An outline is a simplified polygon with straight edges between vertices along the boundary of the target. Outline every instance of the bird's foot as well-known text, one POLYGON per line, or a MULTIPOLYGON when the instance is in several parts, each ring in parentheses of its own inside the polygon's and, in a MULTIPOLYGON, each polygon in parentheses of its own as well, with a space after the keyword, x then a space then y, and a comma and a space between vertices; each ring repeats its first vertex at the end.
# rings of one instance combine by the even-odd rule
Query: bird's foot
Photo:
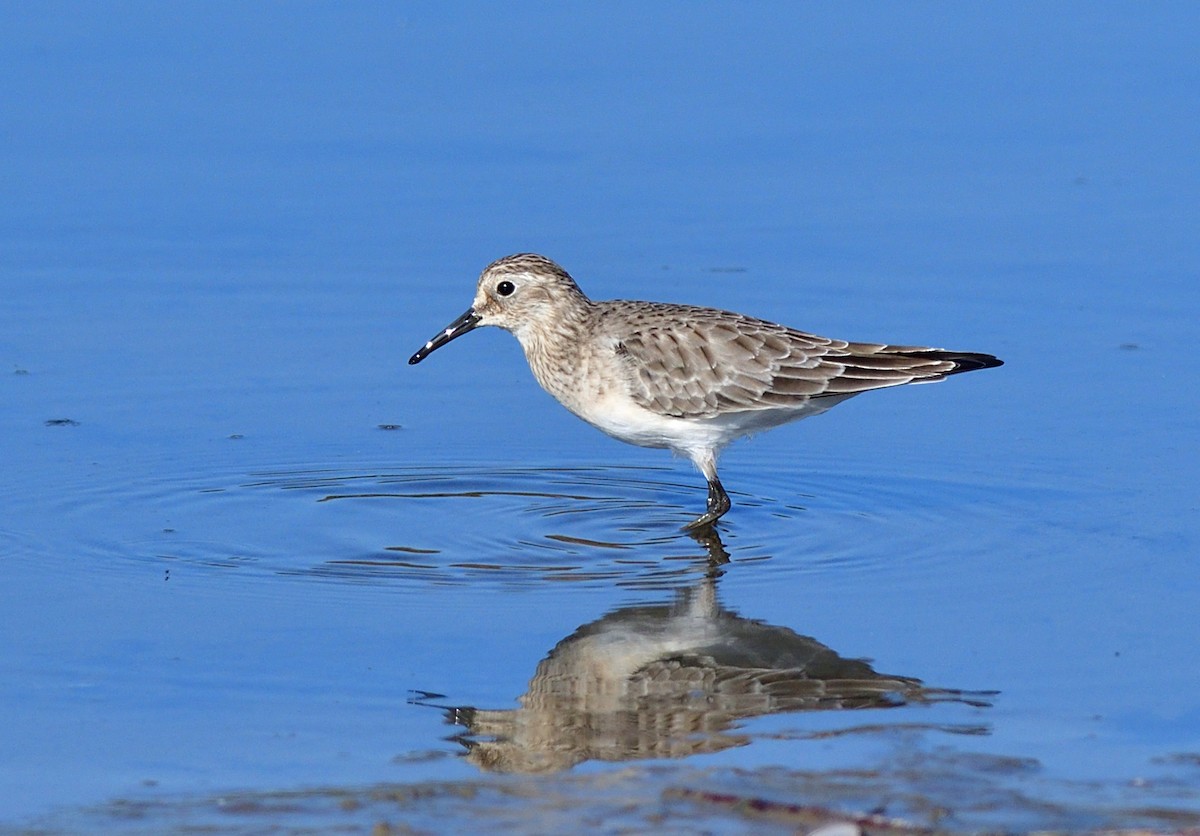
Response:
POLYGON ((692 521, 682 526, 682 530, 688 532, 696 532, 702 529, 711 527, 722 514, 707 512, 692 521))
POLYGON ((708 497, 706 513, 682 527, 684 531, 694 532, 711 526, 731 508, 732 503, 719 480, 713 479, 708 482, 708 497))

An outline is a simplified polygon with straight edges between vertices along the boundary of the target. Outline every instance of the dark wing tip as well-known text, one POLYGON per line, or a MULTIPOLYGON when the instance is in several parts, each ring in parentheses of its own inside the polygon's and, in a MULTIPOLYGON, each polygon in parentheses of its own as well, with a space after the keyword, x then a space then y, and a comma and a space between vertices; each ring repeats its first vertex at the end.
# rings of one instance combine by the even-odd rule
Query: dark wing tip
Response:
POLYGON ((950 373, 953 374, 997 367, 1004 365, 1004 361, 992 355, 983 353, 968 353, 948 352, 944 358, 950 360, 956 364, 956 368, 950 373))
POLYGON ((1002 366, 1004 362, 995 356, 983 353, 951 351, 933 348, 895 347, 887 346, 878 355, 908 358, 954 364, 950 370, 939 372, 939 377, 1002 366))

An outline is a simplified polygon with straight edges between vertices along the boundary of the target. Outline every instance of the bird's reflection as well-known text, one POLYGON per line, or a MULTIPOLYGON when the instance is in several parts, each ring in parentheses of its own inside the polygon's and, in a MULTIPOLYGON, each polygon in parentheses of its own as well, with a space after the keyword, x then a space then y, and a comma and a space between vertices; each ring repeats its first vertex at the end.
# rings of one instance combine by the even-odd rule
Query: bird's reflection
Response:
POLYGON ((517 709, 436 706, 430 693, 412 702, 443 708, 449 721, 465 730, 455 737, 466 749, 468 759, 487 771, 537 773, 565 770, 585 760, 620 761, 654 758, 679 758, 747 744, 749 737, 736 731, 742 719, 782 712, 893 707, 909 703, 952 700, 987 706, 986 695, 927 688, 916 678, 878 673, 865 661, 843 657, 811 637, 739 615, 719 604, 717 586, 730 557, 712 528, 693 535, 707 550, 707 571, 694 586, 679 591, 673 604, 620 607, 561 640, 538 665, 517 709))

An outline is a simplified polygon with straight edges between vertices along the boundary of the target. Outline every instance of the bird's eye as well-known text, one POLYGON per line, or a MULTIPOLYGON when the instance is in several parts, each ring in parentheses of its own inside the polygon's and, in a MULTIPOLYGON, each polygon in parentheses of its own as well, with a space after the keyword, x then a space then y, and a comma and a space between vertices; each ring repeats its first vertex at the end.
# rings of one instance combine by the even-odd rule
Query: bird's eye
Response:
POLYGON ((510 296, 515 290, 515 285, 510 281, 505 280, 500 282, 496 287, 497 292, 502 296, 510 296))

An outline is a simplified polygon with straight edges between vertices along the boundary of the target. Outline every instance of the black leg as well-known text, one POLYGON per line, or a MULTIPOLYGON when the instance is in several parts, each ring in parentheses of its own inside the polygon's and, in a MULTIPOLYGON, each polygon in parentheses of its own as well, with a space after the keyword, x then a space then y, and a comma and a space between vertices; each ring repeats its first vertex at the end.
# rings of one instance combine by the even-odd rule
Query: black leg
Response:
POLYGON ((711 525, 731 508, 731 500, 718 479, 714 478, 708 481, 708 496, 706 513, 685 526, 683 530, 692 531, 711 525))

